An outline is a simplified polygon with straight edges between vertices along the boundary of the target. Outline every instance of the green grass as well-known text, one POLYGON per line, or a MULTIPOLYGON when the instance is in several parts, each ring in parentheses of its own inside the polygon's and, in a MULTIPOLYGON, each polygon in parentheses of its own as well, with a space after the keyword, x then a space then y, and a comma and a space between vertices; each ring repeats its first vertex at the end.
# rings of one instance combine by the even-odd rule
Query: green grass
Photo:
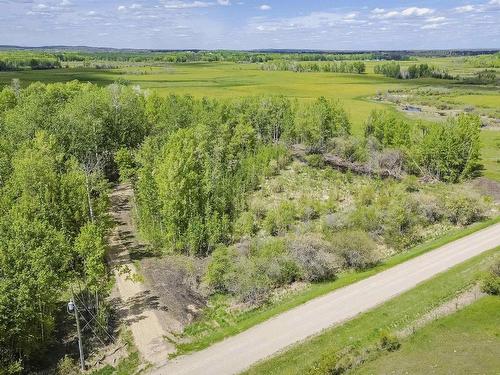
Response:
POLYGON ((221 326, 210 331, 210 334, 199 337, 194 337, 192 342, 177 345, 178 355, 203 349, 227 337, 235 335, 248 329, 253 326, 290 309, 298 306, 310 300, 318 297, 371 276, 399 264, 458 239, 491 225, 500 222, 500 217, 492 219, 481 223, 475 224, 465 229, 452 231, 444 236, 417 246, 405 252, 394 256, 377 266, 371 269, 361 272, 354 272, 342 274, 337 280, 329 282, 313 284, 311 287, 278 303, 249 311, 238 316, 232 321, 220 322, 221 326))
POLYGON ((496 95, 469 95, 457 96, 453 97, 453 100, 460 103, 484 107, 498 108, 500 105, 500 98, 498 94, 496 95))
POLYGON ((484 253, 453 268, 421 284, 415 288, 356 318, 338 327, 330 329, 306 342, 295 345, 288 350, 268 360, 256 365, 245 373, 250 374, 301 374, 314 373, 323 374, 334 365, 336 353, 348 347, 360 349, 377 346, 381 332, 386 331, 393 332, 403 328, 437 306, 471 285, 477 281, 481 274, 498 256, 498 248, 484 253))
POLYGON ((389 353, 365 365, 353 373, 360 374, 490 374, 498 373, 500 366, 500 297, 489 296, 476 302, 467 308, 452 315, 438 320, 418 332, 407 341, 403 343, 402 348, 396 352, 389 353))
POLYGON ((500 182, 500 130, 481 130, 481 138, 482 146, 481 151, 482 163, 484 166, 484 176, 493 180, 500 182))

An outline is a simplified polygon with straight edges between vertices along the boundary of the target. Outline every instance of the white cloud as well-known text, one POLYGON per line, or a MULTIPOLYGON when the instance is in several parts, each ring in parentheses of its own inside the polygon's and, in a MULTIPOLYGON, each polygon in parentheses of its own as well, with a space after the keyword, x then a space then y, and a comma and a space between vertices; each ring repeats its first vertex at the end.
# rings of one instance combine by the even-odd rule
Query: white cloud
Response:
POLYGON ((500 5, 500 0, 490 0, 488 4, 493 5, 500 5))
POLYGON ((265 11, 270 10, 271 8, 271 6, 266 4, 264 4, 260 6, 259 9, 265 11))
POLYGON ((62 0, 60 4, 62 6, 67 6, 73 4, 68 0, 62 0))
POLYGON ((125 11, 126 9, 126 7, 122 5, 121 5, 117 7, 118 11, 125 11))
POLYGON ((437 17, 431 17, 426 19, 425 22, 432 23, 440 22, 446 20, 446 18, 441 16, 437 17))
POLYGON ((213 5, 213 3, 206 2, 202 1, 194 1, 190 2, 182 1, 168 1, 164 2, 163 7, 169 9, 183 9, 198 8, 202 8, 209 7, 213 5))
POLYGON ((128 8, 133 9, 138 9, 142 8, 142 5, 140 4, 134 3, 128 8))
POLYGON ((434 23, 430 23, 432 24, 427 24, 422 26, 421 29, 436 29, 443 25, 442 24, 434 23))
POLYGON ((433 9, 425 8, 411 7, 402 11, 401 14, 406 17, 409 16, 421 16, 430 14, 434 12, 434 10, 433 9))
POLYGON ((386 11, 383 9, 377 8, 372 11, 372 18, 385 19, 400 17, 419 17, 427 15, 433 14, 435 9, 414 7, 410 7, 399 11, 394 10, 390 11, 386 11))
POLYGON ((230 0, 217 0, 217 3, 220 5, 226 6, 231 5, 231 4, 230 0))
POLYGON ((456 11, 459 13, 463 13, 472 12, 476 10, 476 8, 472 5, 466 5, 464 6, 456 7, 455 10, 456 11))

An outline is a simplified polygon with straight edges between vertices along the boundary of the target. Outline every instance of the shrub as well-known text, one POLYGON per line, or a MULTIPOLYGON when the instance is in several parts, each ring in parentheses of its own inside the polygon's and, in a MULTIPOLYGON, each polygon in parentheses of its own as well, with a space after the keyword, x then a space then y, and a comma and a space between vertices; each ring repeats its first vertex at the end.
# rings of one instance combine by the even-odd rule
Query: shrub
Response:
POLYGON ((377 235, 381 235, 383 231, 383 210, 375 205, 366 206, 364 205, 358 205, 355 210, 352 211, 349 216, 349 221, 353 227, 356 227, 367 232, 377 235))
POLYGON ((57 365, 57 370, 56 374, 59 375, 76 375, 80 374, 80 371, 77 364, 75 360, 70 357, 66 355, 61 359, 60 359, 57 365))
POLYGON ((286 233, 294 222, 296 214, 295 206, 289 202, 284 202, 279 205, 277 209, 269 212, 264 220, 263 225, 264 229, 271 235, 277 235, 286 233))
POLYGON ((391 352, 394 351, 398 350, 400 348, 401 344, 398 338, 394 335, 386 331, 382 331, 380 335, 379 344, 380 349, 383 350, 391 352))
POLYGON ((351 136, 347 136, 343 137, 339 137, 334 139, 330 147, 335 154, 344 159, 353 162, 363 162, 367 160, 367 150, 365 144, 363 140, 357 137, 351 136))
POLYGON ((298 214, 301 220, 305 220, 306 221, 316 219, 318 218, 321 210, 321 206, 320 202, 313 199, 301 198, 298 204, 298 214))
POLYGON ((267 299, 272 288, 272 282, 267 274, 260 272, 256 264, 252 259, 245 258, 241 258, 234 266, 226 279, 226 288, 229 293, 235 296, 239 300, 246 303, 255 304, 263 303, 267 299))
POLYGON ((271 257, 256 258, 256 271, 260 274, 264 274, 273 286, 277 287, 289 284, 300 278, 300 270, 295 260, 289 255, 284 253, 271 257))
POLYGON ((415 196, 414 199, 417 206, 417 212, 423 220, 428 223, 435 223, 441 220, 445 215, 445 211, 443 205, 438 197, 430 194, 423 193, 415 196))
POLYGON ((477 195, 467 192, 454 192, 451 195, 446 197, 445 202, 446 215, 450 222, 456 225, 469 225, 484 218, 486 211, 486 207, 484 201, 477 195))
POLYGON ((241 237, 249 236, 253 235, 257 231, 257 227, 255 221, 254 215, 251 211, 247 211, 242 213, 236 221, 234 225, 234 232, 236 236, 241 237))
POLYGON ((205 280, 209 286, 213 288, 217 291, 227 291, 227 283, 229 275, 232 271, 236 260, 236 253, 233 247, 219 246, 213 251, 205 276, 205 280))
POLYGON ((306 160, 308 164, 312 167, 319 168, 323 168, 325 165, 324 159, 322 155, 318 154, 311 154, 306 156, 306 160))
POLYGON ((419 241, 417 226, 419 219, 418 215, 412 201, 408 199, 406 195, 401 195, 400 197, 396 197, 388 207, 386 213, 384 220, 384 238, 386 243, 398 249, 402 249, 412 245, 419 241))
POLYGON ((332 213, 325 215, 322 223, 323 227, 323 232, 328 232, 329 234, 330 230, 339 231, 347 228, 349 224, 347 215, 343 212, 338 212, 336 213, 332 213))
POLYGON ((500 260, 497 260, 495 264, 491 267, 488 273, 484 278, 482 284, 482 288, 483 292, 493 295, 500 295, 500 260))
POLYGON ((377 250, 375 242, 369 237, 367 233, 357 230, 352 231, 347 231, 336 233, 331 240, 333 251, 343 259, 348 267, 354 268, 360 270, 365 269, 377 263, 380 259, 377 250))
POLYGON ((321 281, 334 279, 337 273, 341 269, 342 262, 340 258, 332 253, 329 243, 320 239, 309 237, 299 237, 288 242, 288 251, 295 260, 301 272, 302 279, 306 281, 321 281))
POLYGON ((119 177, 121 182, 131 181, 134 178, 137 171, 137 166, 135 162, 133 152, 125 148, 121 148, 116 151, 114 157, 114 161, 118 167, 119 177))

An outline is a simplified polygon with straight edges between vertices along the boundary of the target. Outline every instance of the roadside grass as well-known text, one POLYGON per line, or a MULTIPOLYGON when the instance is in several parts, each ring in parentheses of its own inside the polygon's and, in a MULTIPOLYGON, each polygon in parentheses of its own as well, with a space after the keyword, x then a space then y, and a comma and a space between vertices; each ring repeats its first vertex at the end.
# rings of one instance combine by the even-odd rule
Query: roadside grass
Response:
POLYGON ((500 368, 500 297, 488 296, 477 301, 463 310, 433 322, 402 343, 401 350, 385 354, 355 370, 354 374, 429 374, 496 374, 500 368))
POLYGON ((481 130, 481 141, 482 145, 481 150, 482 163, 484 166, 484 176, 493 180, 500 182, 500 130, 481 130))
POLYGON ((464 229, 454 230, 441 237, 417 246, 405 252, 396 255, 384 261, 374 268, 361 272, 352 272, 341 274, 338 279, 333 281, 313 284, 307 289, 291 296, 274 304, 264 306, 230 318, 225 315, 217 321, 218 327, 212 329, 208 335, 195 336, 191 337, 193 342, 177 344, 176 356, 203 349, 227 337, 238 334, 270 318, 300 305, 308 301, 338 289, 369 277, 420 255, 492 225, 500 222, 500 216, 489 220, 474 224, 464 229))
POLYGON ((381 333, 386 332, 393 333, 407 326, 427 312, 474 284, 485 270, 499 257, 499 247, 486 252, 448 270, 421 284, 415 288, 339 326, 329 329, 307 341, 292 346, 288 350, 250 368, 245 374, 321 374, 330 373, 335 366, 337 359, 337 355, 348 348, 362 352, 365 348, 376 347, 380 344, 381 333))

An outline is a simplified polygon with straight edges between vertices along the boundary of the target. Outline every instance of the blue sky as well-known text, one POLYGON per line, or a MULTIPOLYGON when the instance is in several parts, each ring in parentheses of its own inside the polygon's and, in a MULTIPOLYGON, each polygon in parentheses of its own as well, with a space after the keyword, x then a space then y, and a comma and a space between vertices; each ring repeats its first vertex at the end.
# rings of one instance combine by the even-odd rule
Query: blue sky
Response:
POLYGON ((29 46, 52 45, 82 45, 126 48, 219 49, 296 48, 340 50, 378 49, 486 48, 500 48, 500 0, 464 1, 403 1, 381 0, 366 1, 286 0, 93 0, 84 1, 70 0, 0 0, 0 44, 11 44, 29 46))

